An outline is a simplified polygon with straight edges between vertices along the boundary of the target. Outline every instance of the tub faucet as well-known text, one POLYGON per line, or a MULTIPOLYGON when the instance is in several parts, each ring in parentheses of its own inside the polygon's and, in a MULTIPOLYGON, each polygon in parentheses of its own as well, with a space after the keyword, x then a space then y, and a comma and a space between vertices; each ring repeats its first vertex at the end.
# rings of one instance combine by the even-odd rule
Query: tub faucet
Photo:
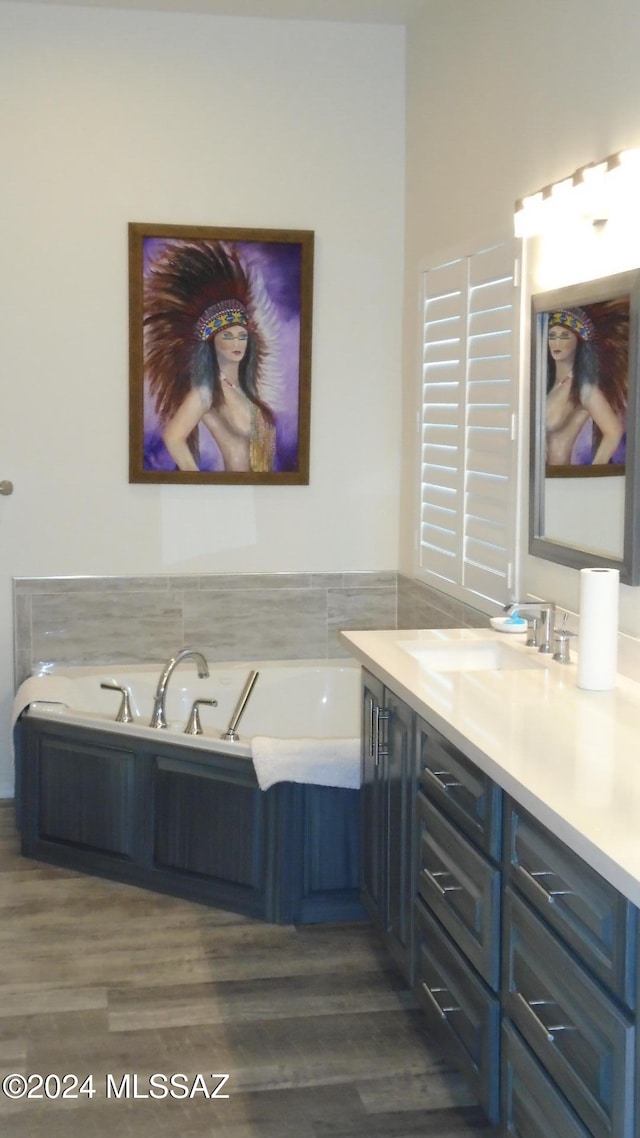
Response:
POLYGON ((514 601, 504 607, 504 611, 508 616, 515 611, 524 612, 533 610, 539 614, 540 620, 536 635, 535 645, 540 653, 551 654, 554 650, 554 628, 556 607, 554 602, 527 601, 521 602, 514 601))
POLYGON ((189 647, 184 647, 170 658, 165 665, 160 676, 155 696, 150 726, 156 728, 167 728, 168 724, 165 715, 165 707, 166 693, 169 680, 177 665, 184 660, 193 659, 196 663, 199 678, 205 678, 209 676, 209 671, 207 661, 202 653, 189 647))

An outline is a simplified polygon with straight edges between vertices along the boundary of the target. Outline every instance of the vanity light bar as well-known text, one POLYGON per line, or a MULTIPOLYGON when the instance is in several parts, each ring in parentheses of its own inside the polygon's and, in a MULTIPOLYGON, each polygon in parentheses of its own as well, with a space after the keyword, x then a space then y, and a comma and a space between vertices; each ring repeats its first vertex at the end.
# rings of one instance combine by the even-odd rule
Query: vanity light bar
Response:
POLYGON ((554 223, 570 217, 587 221, 593 225, 603 225, 608 219, 611 206, 609 175, 614 173, 617 180, 623 179, 628 190, 640 191, 640 149, 631 149, 618 152, 598 162, 589 163, 559 181, 548 185, 516 201, 514 215, 515 236, 520 237, 532 237, 543 233, 552 227, 554 223))

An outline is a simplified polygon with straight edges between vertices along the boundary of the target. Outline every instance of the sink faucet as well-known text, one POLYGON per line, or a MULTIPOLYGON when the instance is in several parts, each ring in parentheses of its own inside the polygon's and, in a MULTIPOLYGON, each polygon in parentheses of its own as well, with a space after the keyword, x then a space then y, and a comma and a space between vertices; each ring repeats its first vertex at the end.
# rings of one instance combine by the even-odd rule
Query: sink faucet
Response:
POLYGON ((544 602, 526 601, 520 602, 514 601, 504 607, 504 611, 508 616, 515 611, 522 612, 534 610, 540 615, 540 622, 536 634, 535 645, 540 653, 551 654, 554 650, 554 628, 556 607, 554 602, 544 602))
POLYGON ((155 696, 150 726, 156 728, 167 728, 168 724, 165 715, 165 701, 168 682, 177 665, 184 660, 193 659, 196 663, 199 678, 205 678, 209 676, 209 671, 207 661, 202 653, 189 647, 184 647, 170 658, 165 665, 160 676, 155 696))

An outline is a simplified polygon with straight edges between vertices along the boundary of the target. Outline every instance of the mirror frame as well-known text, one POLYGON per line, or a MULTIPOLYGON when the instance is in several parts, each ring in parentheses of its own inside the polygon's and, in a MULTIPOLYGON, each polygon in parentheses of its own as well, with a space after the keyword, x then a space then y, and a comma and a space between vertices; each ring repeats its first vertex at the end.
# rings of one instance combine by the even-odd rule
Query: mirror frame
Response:
POLYGON ((622 584, 636 585, 640 583, 640 470, 638 419, 639 397, 640 269, 533 295, 531 301, 530 461, 529 470, 529 554, 576 569, 591 567, 618 568, 622 584), (545 367, 546 353, 543 342, 543 315, 555 307, 574 307, 627 295, 630 299, 628 401, 626 433, 623 554, 620 559, 552 540, 544 536, 545 445, 545 367))

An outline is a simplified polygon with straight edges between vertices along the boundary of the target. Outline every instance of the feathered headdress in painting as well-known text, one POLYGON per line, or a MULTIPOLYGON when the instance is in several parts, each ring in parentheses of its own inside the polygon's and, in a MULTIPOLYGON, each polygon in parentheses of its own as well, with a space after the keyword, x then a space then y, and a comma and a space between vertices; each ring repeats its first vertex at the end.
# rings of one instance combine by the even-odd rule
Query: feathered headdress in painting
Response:
POLYGON ((628 400, 628 383, 630 312, 629 298, 616 298, 592 304, 590 310, 595 327, 599 361, 598 385, 606 396, 610 405, 617 414, 623 416, 626 412, 628 400))
POLYGON ((558 309, 551 312, 548 320, 549 328, 556 326, 565 327, 576 334, 584 342, 593 341, 595 337, 595 327, 587 313, 582 308, 574 308, 570 309, 558 309))
MULTIPOLYGON (((243 365, 241 381, 243 392, 255 407, 257 425, 273 427, 279 399, 279 386, 275 360, 277 318, 261 276, 249 263, 243 263, 235 244, 222 241, 169 239, 153 258, 146 271, 144 289, 144 364, 146 381, 161 425, 168 422, 195 386, 203 389, 214 408, 222 399, 212 348, 213 338, 217 332, 234 326, 246 328, 249 334, 249 345, 243 365)), ((197 431, 188 441, 192 452, 197 455, 197 431)))
MULTIPOLYGON (((628 301, 614 299, 590 304, 588 314, 583 308, 557 309, 548 314, 548 327, 561 326, 575 333, 578 339, 578 346, 572 388, 573 402, 578 404, 583 388, 597 386, 602 390, 613 410, 621 416, 626 410, 627 398, 628 343, 629 337, 629 312, 628 301)), ((549 371, 549 386, 553 385, 553 372, 549 371)))

